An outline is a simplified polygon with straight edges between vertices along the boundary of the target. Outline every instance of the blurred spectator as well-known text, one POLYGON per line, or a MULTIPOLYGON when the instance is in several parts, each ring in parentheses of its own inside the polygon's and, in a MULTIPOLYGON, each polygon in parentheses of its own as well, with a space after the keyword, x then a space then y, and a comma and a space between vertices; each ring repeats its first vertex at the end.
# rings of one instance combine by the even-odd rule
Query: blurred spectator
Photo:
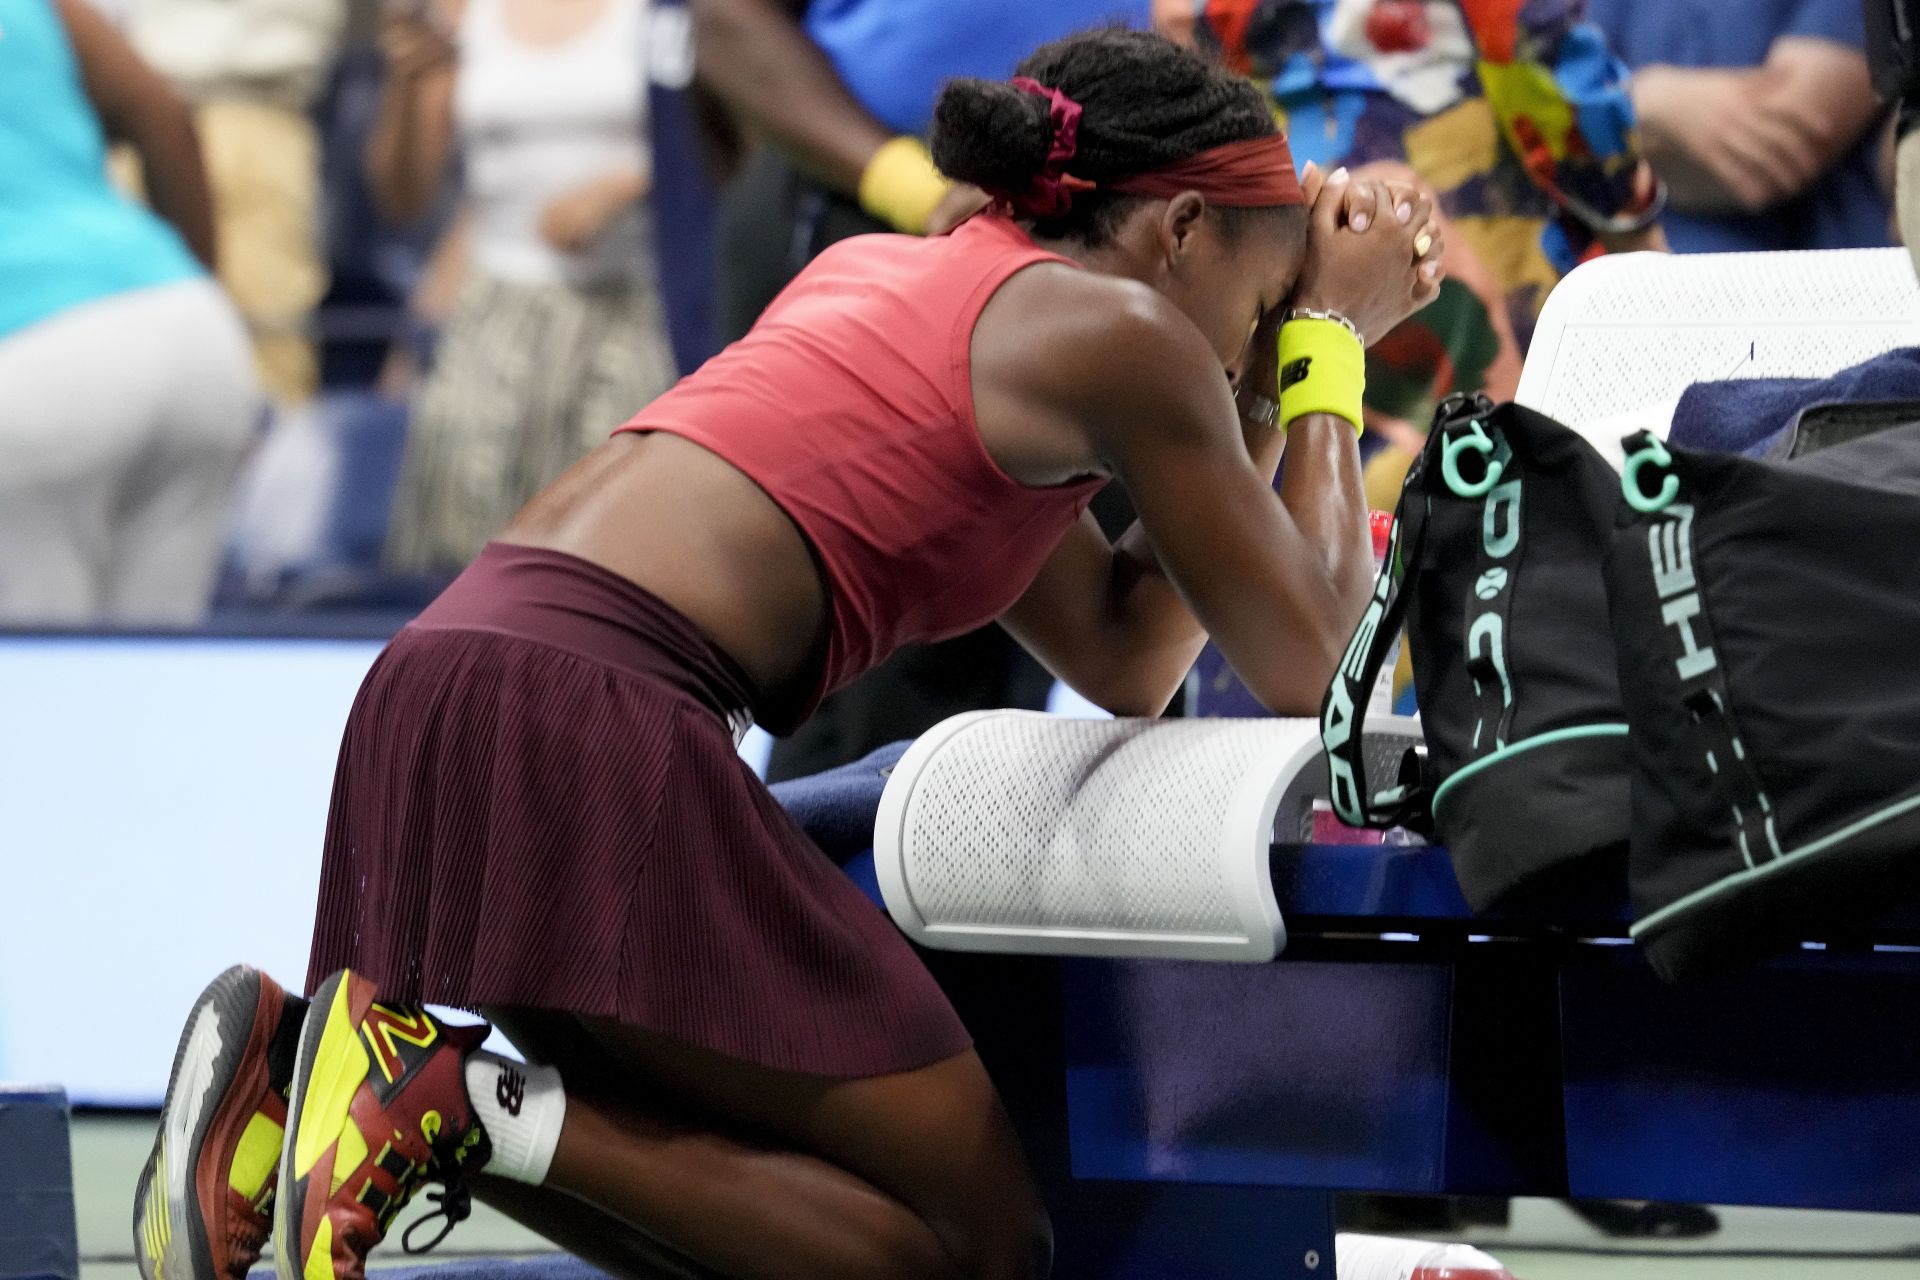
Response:
MULTIPOLYGON (((1147 26, 1150 0, 691 0, 699 79, 759 142, 723 195, 718 231, 716 321, 724 339, 738 338, 811 257, 838 240, 871 232, 939 230, 978 208, 978 193, 952 192, 921 144, 942 81, 954 76, 1007 77, 1022 58, 1047 41, 1101 25, 1147 26)), ((909 647, 828 700, 795 736, 776 743, 767 776, 772 780, 800 776, 850 761, 887 742, 914 737, 946 717, 979 707, 1044 707, 1051 678, 996 626, 934 645, 909 647)), ((1131 524, 1131 510, 1119 485, 1112 485, 1096 499, 1095 512, 1109 528, 1131 524)))
MULTIPOLYGON (((1557 279, 1584 257, 1607 248, 1658 248, 1656 185, 1636 147, 1625 73, 1577 0, 1527 4, 1445 0, 1155 0, 1156 24, 1173 37, 1190 39, 1269 85, 1299 162, 1412 175, 1434 192, 1447 220, 1447 278, 1440 300, 1368 351, 1369 423, 1413 450, 1432 405, 1452 390, 1484 390, 1498 399, 1511 398, 1537 313, 1557 279)), ((1402 465, 1374 495, 1390 507, 1402 465)))
MULTIPOLYGON (((1268 86, 1298 162, 1351 167, 1367 176, 1413 178, 1434 192, 1446 229, 1446 278, 1436 302, 1370 347, 1367 356, 1367 493, 1371 507, 1392 510, 1435 404, 1452 391, 1484 391, 1496 399, 1512 398, 1536 318, 1554 284, 1580 260, 1611 249, 1661 248, 1659 187, 1638 149, 1626 73, 1576 0, 1154 0, 1155 24, 1164 34, 1198 44, 1268 86)), ((1194 704, 1206 715, 1264 714, 1213 648, 1201 655, 1194 704)))
POLYGON ((676 376, 654 271, 647 202, 652 170, 645 140, 645 0, 447 0, 427 6, 398 2, 387 12, 382 37, 389 77, 366 157, 375 201, 389 218, 408 221, 428 211, 456 151, 464 166, 467 277, 414 407, 387 553, 389 567, 408 572, 457 571, 541 487, 669 385, 676 376))
POLYGON ((742 335, 776 294, 821 248, 852 235, 891 230, 919 233, 943 227, 974 205, 941 206, 950 192, 921 143, 942 81, 955 76, 1002 78, 1039 45, 1087 28, 1113 24, 1146 27, 1151 0, 713 0, 691 0, 699 78, 760 141, 723 198, 718 259, 720 327, 727 340, 742 335))
POLYGON ((301 403, 313 394, 317 380, 316 350, 307 329, 313 309, 327 289, 317 226, 319 145, 310 113, 334 62, 345 17, 345 0, 126 0, 128 37, 143 57, 193 103, 211 188, 220 256, 220 280, 247 320, 263 385, 283 406, 301 403))
POLYGON ((1672 191, 1667 230, 1675 250, 1684 252, 1834 248, 1888 244, 1889 207, 1877 178, 1873 123, 1880 114, 1866 70, 1862 0, 1592 0, 1593 16, 1634 71, 1633 94, 1645 148, 1672 191))
POLYGON ((208 275, 215 238, 206 180, 189 110, 108 22, 81 0, 0 0, 0 621, 43 624, 192 622, 203 613, 213 584, 233 473, 259 414, 258 392, 239 316, 208 275), (153 213, 132 203, 110 185, 105 168, 106 139, 127 143, 143 163, 153 213))

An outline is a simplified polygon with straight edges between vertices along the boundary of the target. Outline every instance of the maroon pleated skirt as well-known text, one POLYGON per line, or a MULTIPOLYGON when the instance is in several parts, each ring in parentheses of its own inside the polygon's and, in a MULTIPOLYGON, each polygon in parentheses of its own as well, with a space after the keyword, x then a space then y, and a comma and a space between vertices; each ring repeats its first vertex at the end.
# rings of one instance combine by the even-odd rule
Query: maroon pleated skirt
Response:
POLYGON ((891 922, 801 832, 737 755, 730 718, 749 707, 750 687, 734 663, 673 608, 616 574, 561 553, 495 543, 376 660, 353 705, 337 764, 307 988, 344 966, 368 974, 390 1000, 466 1007, 527 1006, 605 1017, 774 1069, 840 1078, 910 1070, 956 1054, 971 1043, 950 1005, 891 922))

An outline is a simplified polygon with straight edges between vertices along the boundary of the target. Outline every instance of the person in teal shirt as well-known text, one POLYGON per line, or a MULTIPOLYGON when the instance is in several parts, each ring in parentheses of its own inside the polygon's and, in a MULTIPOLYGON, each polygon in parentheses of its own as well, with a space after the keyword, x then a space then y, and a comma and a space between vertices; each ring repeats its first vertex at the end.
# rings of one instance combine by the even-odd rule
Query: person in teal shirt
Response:
POLYGON ((254 424, 258 400, 245 335, 233 309, 207 275, 214 249, 207 185, 186 107, 84 0, 0 0, 0 548, 0 624, 175 623, 197 619, 210 597, 226 515, 226 492, 254 424), (127 143, 140 160, 152 210, 133 203, 110 184, 106 168, 107 138, 127 143))

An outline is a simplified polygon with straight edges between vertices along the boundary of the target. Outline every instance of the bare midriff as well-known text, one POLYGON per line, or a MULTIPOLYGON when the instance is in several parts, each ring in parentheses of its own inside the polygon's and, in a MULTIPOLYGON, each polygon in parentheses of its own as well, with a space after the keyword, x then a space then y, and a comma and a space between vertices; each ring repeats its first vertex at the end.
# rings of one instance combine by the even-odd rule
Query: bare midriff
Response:
POLYGON ((766 705, 791 706, 804 704, 817 677, 829 618, 826 590, 809 547, 794 523, 763 490, 734 466, 700 446, 673 435, 629 433, 619 434, 584 458, 528 505, 500 536, 502 541, 569 553, 621 575, 681 612, 744 670, 766 705))

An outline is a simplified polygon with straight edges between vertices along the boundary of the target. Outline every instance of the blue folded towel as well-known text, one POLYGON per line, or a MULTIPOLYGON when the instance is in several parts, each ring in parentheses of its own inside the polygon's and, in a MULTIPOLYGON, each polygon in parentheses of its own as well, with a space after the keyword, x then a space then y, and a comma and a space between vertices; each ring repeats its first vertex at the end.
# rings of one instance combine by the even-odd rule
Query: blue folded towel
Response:
POLYGON ((1673 443, 1693 448, 1760 456, 1810 407, 1826 403, 1920 399, 1920 348, 1908 348, 1878 356, 1825 379, 1763 378, 1696 383, 1685 392, 1676 407, 1669 438, 1673 443))
POLYGON ((904 741, 881 747, 860 760, 826 772, 772 785, 771 792, 805 833, 838 863, 843 863, 872 847, 874 826, 882 793, 892 769, 911 744, 904 741))

